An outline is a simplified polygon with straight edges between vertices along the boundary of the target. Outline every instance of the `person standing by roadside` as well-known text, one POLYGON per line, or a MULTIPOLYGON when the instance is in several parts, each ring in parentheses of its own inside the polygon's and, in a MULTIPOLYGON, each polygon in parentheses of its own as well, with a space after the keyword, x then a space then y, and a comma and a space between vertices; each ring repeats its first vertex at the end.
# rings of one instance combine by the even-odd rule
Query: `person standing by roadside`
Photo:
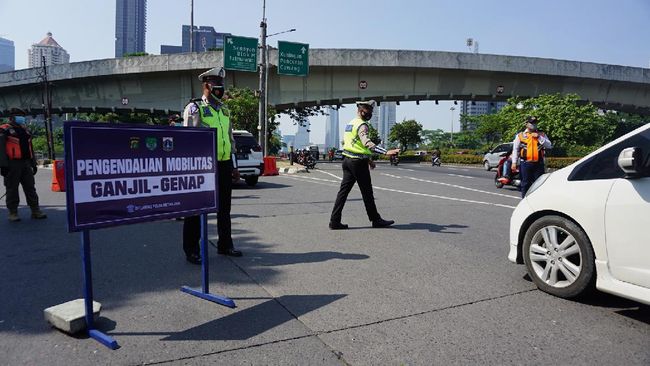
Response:
POLYGON ((0 173, 3 177, 6 190, 6 206, 9 212, 8 220, 12 222, 21 221, 18 214, 19 198, 19 185, 22 185, 33 219, 44 219, 48 216, 40 210, 39 199, 35 189, 35 181, 34 176, 38 170, 32 144, 32 136, 25 125, 25 112, 15 108, 10 111, 9 123, 0 125, 0 173))
POLYGON ((521 185, 520 190, 523 198, 535 180, 541 176, 545 171, 544 161, 545 149, 552 149, 552 144, 549 138, 542 132, 538 131, 537 127, 538 119, 535 117, 529 117, 525 124, 526 130, 517 134, 513 142, 513 148, 511 157, 512 163, 511 171, 516 171, 518 163, 520 165, 521 185))
POLYGON ((374 144, 368 137, 369 128, 367 123, 372 117, 373 108, 375 104, 374 100, 357 102, 357 117, 347 124, 345 128, 342 166, 343 176, 341 184, 330 219, 329 228, 333 230, 347 229, 348 225, 341 222, 343 209, 349 193, 356 182, 359 186, 368 217, 371 222, 373 228, 383 228, 392 225, 395 221, 382 219, 378 212, 375 204, 371 180, 370 169, 375 169, 375 163, 371 160, 372 151, 386 155, 386 150, 374 144))
MULTIPOLYGON (((234 248, 231 231, 231 203, 233 178, 239 180, 239 174, 234 156, 235 142, 229 117, 222 100, 225 94, 225 72, 223 68, 214 68, 203 73, 199 77, 203 84, 203 96, 199 99, 192 100, 185 108, 183 118, 183 126, 212 128, 216 130, 217 146, 217 163, 218 201, 219 205, 217 219, 218 237, 217 250, 218 254, 236 257, 242 256, 242 252, 234 248)), ((185 252, 187 261, 194 264, 201 264, 202 260, 199 252, 200 228, 200 216, 195 216, 185 217, 183 229, 183 248, 185 252)))

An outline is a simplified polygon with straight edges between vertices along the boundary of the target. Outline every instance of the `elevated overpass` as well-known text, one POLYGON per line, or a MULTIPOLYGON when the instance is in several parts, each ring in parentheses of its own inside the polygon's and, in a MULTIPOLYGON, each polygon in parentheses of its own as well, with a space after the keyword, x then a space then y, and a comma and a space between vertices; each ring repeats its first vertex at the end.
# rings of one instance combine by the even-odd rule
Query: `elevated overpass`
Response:
MULTIPOLYGON (((513 96, 532 97, 548 93, 575 93, 601 107, 645 115, 650 115, 650 69, 584 62, 513 56, 448 52, 363 49, 310 49, 310 71, 308 77, 277 76, 277 50, 270 50, 269 103, 281 110, 297 106, 340 105, 363 99, 375 99, 381 101, 464 100, 500 101, 513 96)), ((124 111, 162 113, 181 110, 190 97, 201 95, 198 74, 212 67, 223 65, 223 51, 121 58, 80 62, 48 67, 48 77, 52 84, 54 113, 124 111)), ((0 114, 12 107, 20 107, 34 114, 42 113, 40 69, 27 69, 0 74, 0 114)), ((258 74, 247 72, 227 72, 227 85, 258 89, 258 74)))

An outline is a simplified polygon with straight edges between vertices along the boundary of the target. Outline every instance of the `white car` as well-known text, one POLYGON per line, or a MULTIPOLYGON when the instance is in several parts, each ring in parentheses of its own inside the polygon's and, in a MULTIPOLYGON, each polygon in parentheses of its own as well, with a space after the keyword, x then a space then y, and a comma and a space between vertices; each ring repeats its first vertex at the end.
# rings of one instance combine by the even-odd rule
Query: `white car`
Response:
POLYGON ((255 186, 257 183, 260 175, 263 174, 264 165, 263 160, 263 153, 260 146, 250 132, 243 130, 234 130, 233 135, 237 149, 236 154, 238 169, 241 176, 249 186, 255 186))
POLYGON ((493 168, 497 167, 503 155, 508 153, 511 149, 512 151, 513 143, 511 142, 509 143, 503 143, 497 146, 493 149, 485 154, 483 158, 483 164, 486 170, 489 171, 493 168))
POLYGON ((572 298, 585 294, 594 288, 650 305, 650 123, 632 132, 606 145, 570 166, 538 178, 513 212, 510 223, 510 241, 509 260, 518 263, 525 263, 530 276, 539 289, 563 298, 572 298))

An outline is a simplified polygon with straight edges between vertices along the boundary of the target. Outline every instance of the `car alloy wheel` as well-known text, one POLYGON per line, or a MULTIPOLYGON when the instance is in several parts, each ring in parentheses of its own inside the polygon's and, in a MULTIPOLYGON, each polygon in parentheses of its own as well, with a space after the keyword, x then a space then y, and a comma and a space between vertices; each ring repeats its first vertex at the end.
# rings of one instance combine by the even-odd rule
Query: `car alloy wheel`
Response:
POLYGON ((534 222, 529 228, 525 236, 523 250, 524 259, 530 275, 537 286, 542 290, 560 297, 570 298, 582 295, 594 288, 596 275, 593 250, 590 242, 583 230, 573 222, 563 217, 557 216, 545 216, 534 222))

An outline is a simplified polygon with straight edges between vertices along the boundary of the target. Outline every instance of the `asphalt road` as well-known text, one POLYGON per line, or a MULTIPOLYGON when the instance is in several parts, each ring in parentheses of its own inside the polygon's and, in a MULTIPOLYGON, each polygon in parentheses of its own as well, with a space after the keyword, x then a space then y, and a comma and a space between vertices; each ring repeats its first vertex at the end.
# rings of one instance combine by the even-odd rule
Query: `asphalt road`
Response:
MULTIPOLYGON (((650 309, 637 303, 601 293, 580 302, 559 299, 538 291, 525 275, 525 268, 506 259, 509 217, 519 198, 518 191, 494 188, 493 173, 474 168, 444 167, 404 164, 394 168, 382 163, 372 174, 377 205, 382 216, 397 221, 391 229, 371 229, 357 188, 352 191, 342 217, 351 229, 333 232, 326 227, 341 178, 340 163, 321 163, 311 173, 261 178, 257 188, 238 185, 233 196, 233 234, 236 245, 246 255, 233 259, 220 256, 211 248, 211 291, 235 298, 237 309, 229 309, 179 292, 181 285, 200 286, 200 267, 186 263, 181 248, 182 222, 172 220, 99 230, 92 232, 95 297, 104 307, 97 327, 116 338, 121 348, 113 352, 86 336, 71 337, 51 328, 43 319, 43 308, 82 297, 79 234, 66 233, 65 194, 49 192, 49 171, 42 169, 38 175, 38 189, 48 220, 29 221, 27 208, 21 208, 22 222, 11 224, 3 216, 0 222, 1 253, 0 258, 0 365, 172 364, 277 365, 472 365, 476 364, 579 365, 650 365, 650 309)), ((212 241, 216 239, 216 217, 210 216, 212 241)))

